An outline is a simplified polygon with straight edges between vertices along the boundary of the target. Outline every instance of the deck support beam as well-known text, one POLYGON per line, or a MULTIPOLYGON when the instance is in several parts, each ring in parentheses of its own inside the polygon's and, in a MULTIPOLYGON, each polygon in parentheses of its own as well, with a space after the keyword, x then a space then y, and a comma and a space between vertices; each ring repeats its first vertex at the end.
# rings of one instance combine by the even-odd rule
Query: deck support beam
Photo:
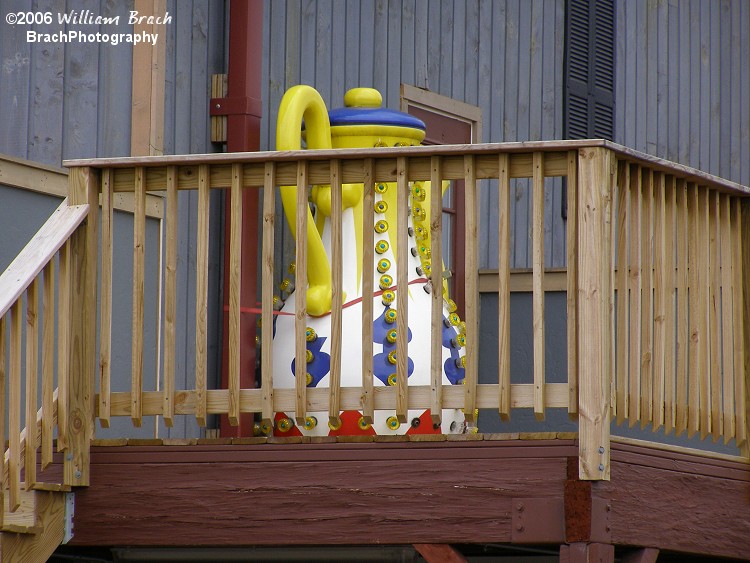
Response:
POLYGON ((560 549, 560 563, 614 563, 614 546, 609 544, 577 542, 572 544, 562 545, 560 549))

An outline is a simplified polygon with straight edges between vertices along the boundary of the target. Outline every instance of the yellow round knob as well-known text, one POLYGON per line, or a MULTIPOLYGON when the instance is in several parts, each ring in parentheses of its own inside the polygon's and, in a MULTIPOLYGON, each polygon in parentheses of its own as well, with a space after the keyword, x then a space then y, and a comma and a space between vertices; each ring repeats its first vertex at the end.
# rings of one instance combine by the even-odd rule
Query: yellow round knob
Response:
POLYGON ((387 427, 391 430, 395 431, 396 430, 400 427, 400 421, 395 416, 391 416, 387 418, 386 423, 387 427))
POLYGON ((397 385, 397 374, 395 373, 391 373, 388 377, 387 379, 388 385, 393 386, 397 385))
POLYGON ((348 90, 344 96, 344 103, 346 107, 368 107, 377 108, 382 106, 382 96, 378 90, 371 88, 360 87, 348 90))

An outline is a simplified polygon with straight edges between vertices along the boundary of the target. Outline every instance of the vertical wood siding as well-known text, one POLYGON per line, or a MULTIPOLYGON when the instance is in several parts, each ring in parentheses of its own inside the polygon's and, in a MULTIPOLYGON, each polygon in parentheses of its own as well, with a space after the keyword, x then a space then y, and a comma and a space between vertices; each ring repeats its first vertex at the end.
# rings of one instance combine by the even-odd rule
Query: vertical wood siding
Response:
POLYGON ((616 7, 617 31, 616 56, 616 116, 615 141, 630 147, 691 166, 746 185, 750 182, 750 49, 750 4, 742 0, 722 0, 714 2, 695 0, 618 0, 616 7))
MULTIPOLYGON (((330 108, 343 106, 343 92, 357 86, 371 86, 381 91, 385 106, 398 109, 401 83, 411 84, 482 108, 483 142, 520 141, 561 138, 565 0, 389 0, 290 0, 265 3, 264 80, 264 115, 261 142, 263 148, 274 148, 278 107, 285 89, 304 82, 317 88, 330 108)), ((511 215, 512 229, 513 267, 531 267, 530 234, 531 194, 528 182, 514 183, 511 215)), ((549 181, 545 189, 545 260, 547 267, 565 265, 564 221, 561 210, 561 183, 549 181)), ((482 188, 480 268, 497 268, 497 218, 488 211, 497 207, 495 187, 487 183, 482 188)), ((281 225, 279 243, 289 252, 292 247, 286 226, 281 225)))

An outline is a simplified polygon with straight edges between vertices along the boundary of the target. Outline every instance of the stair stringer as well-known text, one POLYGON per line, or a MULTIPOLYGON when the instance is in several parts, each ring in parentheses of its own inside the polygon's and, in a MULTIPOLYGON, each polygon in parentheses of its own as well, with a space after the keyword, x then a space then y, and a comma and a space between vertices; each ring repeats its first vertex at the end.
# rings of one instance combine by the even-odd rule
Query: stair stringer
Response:
POLYGON ((46 561, 63 542, 65 537, 66 509, 66 491, 42 491, 37 490, 29 492, 34 495, 35 505, 35 524, 24 533, 17 531, 0 531, 0 562, 27 563, 35 563, 46 561))

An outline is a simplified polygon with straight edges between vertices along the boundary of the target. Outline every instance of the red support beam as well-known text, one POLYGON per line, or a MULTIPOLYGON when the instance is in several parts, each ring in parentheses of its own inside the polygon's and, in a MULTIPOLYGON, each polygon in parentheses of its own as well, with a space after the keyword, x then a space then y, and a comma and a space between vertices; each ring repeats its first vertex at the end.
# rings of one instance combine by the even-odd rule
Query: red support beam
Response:
MULTIPOLYGON (((227 115, 227 152, 258 151, 260 147, 262 47, 263 31, 263 0, 230 1, 229 59, 228 88, 227 98, 222 101, 215 99, 211 101, 214 114, 227 115)), ((242 258, 240 302, 240 307, 254 307, 257 300, 257 251, 259 244, 257 221, 259 209, 259 190, 245 190, 243 194, 242 258)), ((256 331, 255 316, 243 315, 240 328, 240 388, 255 388, 255 377, 256 352, 255 343, 256 331)), ((231 225, 228 220, 225 225, 222 366, 222 387, 226 388, 228 384, 229 246, 228 242, 231 225)), ((252 436, 253 416, 248 414, 240 417, 240 426, 230 426, 226 416, 221 417, 221 436, 252 436)), ((229 217, 230 197, 226 199, 226 217, 229 217)))

